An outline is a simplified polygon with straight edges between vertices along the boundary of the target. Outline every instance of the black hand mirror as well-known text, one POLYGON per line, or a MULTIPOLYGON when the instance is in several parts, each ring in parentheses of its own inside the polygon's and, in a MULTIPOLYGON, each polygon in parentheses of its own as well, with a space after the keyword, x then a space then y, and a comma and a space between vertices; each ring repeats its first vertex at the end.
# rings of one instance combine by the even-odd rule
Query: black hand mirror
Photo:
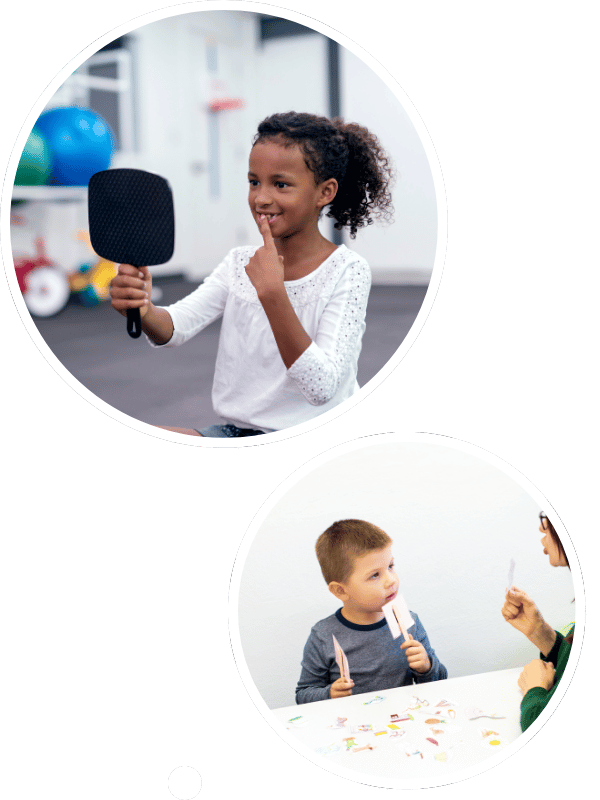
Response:
MULTIPOLYGON (((167 262, 172 256, 174 248, 174 213, 172 193, 167 181, 159 175, 136 169, 123 168, 106 170, 94 174, 88 184, 88 214, 91 245, 98 256, 117 263, 130 264, 137 267, 158 265, 167 262)), ((127 309, 127 331, 131 337, 138 338, 142 332, 140 310, 136 309, 127 309)))

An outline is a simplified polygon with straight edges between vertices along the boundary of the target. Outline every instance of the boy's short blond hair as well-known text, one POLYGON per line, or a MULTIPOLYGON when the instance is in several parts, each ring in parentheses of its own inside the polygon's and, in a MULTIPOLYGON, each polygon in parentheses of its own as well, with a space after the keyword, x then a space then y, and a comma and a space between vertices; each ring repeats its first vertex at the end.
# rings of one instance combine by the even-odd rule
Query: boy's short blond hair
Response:
POLYGON ((392 543, 392 539, 381 529, 374 524, 361 520, 350 519, 335 522, 324 532, 320 535, 316 543, 316 554, 325 580, 328 585, 333 581, 343 583, 348 580, 354 568, 354 559, 370 551, 383 549, 392 543))

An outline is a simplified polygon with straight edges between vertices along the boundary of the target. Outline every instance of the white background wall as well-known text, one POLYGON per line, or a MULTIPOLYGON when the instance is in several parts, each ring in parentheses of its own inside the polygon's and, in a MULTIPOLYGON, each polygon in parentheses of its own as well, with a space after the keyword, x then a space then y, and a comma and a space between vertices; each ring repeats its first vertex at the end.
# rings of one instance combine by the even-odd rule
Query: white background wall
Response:
POLYGON ((313 549, 317 538, 334 521, 347 518, 365 519, 378 525, 391 536, 401 593, 423 623, 436 652, 452 678, 523 665, 539 655, 532 645, 501 618, 501 612, 511 557, 516 561, 514 584, 528 592, 535 600, 548 622, 558 629, 574 620, 573 587, 569 569, 551 568, 540 544, 538 506, 517 483, 493 466, 470 455, 443 446, 411 443, 384 443, 361 448, 320 466, 295 484, 268 514, 252 543, 242 573, 239 597, 239 624, 241 641, 248 668, 257 688, 270 708, 292 705, 304 645, 312 625, 340 607, 327 589, 313 549))
POLYGON ((353 241, 346 235, 346 242, 364 256, 372 267, 374 283, 428 283, 434 261, 437 241, 437 218, 435 189, 426 153, 413 122, 390 86, 398 91, 399 85, 388 76, 389 86, 358 56, 346 48, 340 48, 342 87, 342 114, 346 119, 365 124, 378 136, 385 149, 391 154, 397 174, 393 191, 394 219, 392 225, 376 225, 360 230, 353 241))

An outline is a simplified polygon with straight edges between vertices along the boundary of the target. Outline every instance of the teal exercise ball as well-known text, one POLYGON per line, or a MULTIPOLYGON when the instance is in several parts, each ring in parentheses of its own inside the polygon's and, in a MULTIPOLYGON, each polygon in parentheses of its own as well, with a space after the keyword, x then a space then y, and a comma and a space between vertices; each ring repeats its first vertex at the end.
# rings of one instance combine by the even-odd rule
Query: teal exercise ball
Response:
POLYGON ((15 185, 32 186, 46 184, 50 175, 52 163, 50 149, 44 136, 34 128, 28 138, 20 158, 16 173, 15 180, 15 185))
POLYGON ((93 110, 79 107, 61 107, 44 112, 39 118, 35 127, 45 138, 50 148, 52 161, 52 166, 48 184, 63 186, 87 186, 92 175, 109 167, 115 147, 115 138, 107 122, 93 110))

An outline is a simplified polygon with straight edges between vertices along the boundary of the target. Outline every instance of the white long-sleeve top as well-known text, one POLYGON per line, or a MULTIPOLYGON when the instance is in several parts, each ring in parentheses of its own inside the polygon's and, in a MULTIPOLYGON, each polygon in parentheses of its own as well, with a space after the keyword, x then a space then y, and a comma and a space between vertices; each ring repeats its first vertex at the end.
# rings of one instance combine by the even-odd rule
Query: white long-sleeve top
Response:
POLYGON ((357 391, 357 366, 365 324, 366 307, 371 283, 370 269, 365 260, 341 244, 318 268, 305 277, 284 284, 293 307, 303 327, 313 342, 288 370, 284 365, 268 320, 245 268, 257 248, 253 246, 236 248, 230 251, 220 265, 188 296, 166 308, 173 321, 174 331, 171 340, 161 348, 181 345, 222 315, 223 319, 217 355, 212 395, 214 413, 238 427, 270 431, 283 429, 310 419, 334 407, 357 391))

